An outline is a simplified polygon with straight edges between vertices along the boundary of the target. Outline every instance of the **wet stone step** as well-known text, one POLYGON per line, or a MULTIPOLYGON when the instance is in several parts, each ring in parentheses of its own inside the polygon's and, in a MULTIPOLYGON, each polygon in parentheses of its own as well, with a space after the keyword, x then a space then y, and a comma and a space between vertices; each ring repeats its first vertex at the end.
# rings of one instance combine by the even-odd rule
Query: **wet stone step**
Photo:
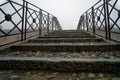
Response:
POLYGON ((97 37, 90 38, 92 37, 88 38, 84 37, 84 38, 75 37, 75 38, 63 37, 56 38, 54 37, 48 38, 42 37, 44 38, 38 37, 35 39, 49 39, 47 40, 52 39, 95 39, 97 37))
POLYGON ((50 35, 91 35, 88 33, 50 33, 50 35))
POLYGON ((57 31, 49 33, 52 34, 89 34, 86 32, 68 32, 62 31, 60 32, 57 31))
POLYGON ((57 33, 64 32, 77 33, 77 32, 81 33, 85 33, 85 31, 77 30, 63 30, 59 31, 55 31, 51 33, 57 33))
POLYGON ((0 72, 0 80, 4 79, 7 80, 53 80, 120 80, 120 69, 119 71, 120 65, 120 45, 118 44, 114 44, 105 42, 103 39, 96 39, 96 37, 87 33, 83 31, 71 30, 65 30, 63 31, 56 31, 51 33, 44 36, 40 36, 39 38, 33 40, 29 40, 28 43, 25 43, 13 46, 4 52, 2 54, 0 51, 0 69, 3 70, 8 70, 0 72), (37 71, 39 70, 44 70, 42 71, 37 71), (77 73, 72 73, 74 72, 79 72, 77 73), (13 71, 7 71, 11 70, 13 71), (23 70, 25 71, 20 71, 23 70), (51 71, 53 72, 48 72, 51 71))
POLYGON ((120 51, 89 51, 75 52, 49 52, 37 51, 31 52, 33 51, 17 51, 11 52, 13 51, 7 51, 5 54, 5 52, 0 54, 0 57, 42 57, 47 58, 45 57, 50 58, 98 58, 113 59, 120 58, 120 51))
POLYGON ((60 71, 69 72, 88 72, 105 73, 119 73, 120 71, 119 69, 120 65, 120 58, 116 59, 107 59, 99 58, 95 59, 81 58, 50 58, 34 57, 0 57, 0 69, 3 70, 42 70, 53 71, 62 72, 60 71))
POLYGON ((111 50, 115 51, 116 50, 120 50, 120 45, 118 44, 112 44, 106 43, 102 44, 104 43, 100 44, 101 43, 97 44, 37 44, 33 43, 35 44, 23 44, 15 45, 10 48, 11 50, 16 51, 16 50, 19 51, 31 51, 29 50, 34 51, 46 51, 50 52, 48 51, 53 52, 62 52, 60 51, 65 52, 73 52, 88 51, 107 51, 111 50))
POLYGON ((76 31, 72 32, 62 31, 61 32, 55 31, 50 33, 54 34, 65 33, 82 33, 80 34, 84 33, 82 34, 87 33, 89 32, 79 32, 81 31, 75 32, 76 31))
POLYGON ((42 42, 35 42, 31 43, 28 42, 20 44, 21 45, 32 45, 30 46, 35 45, 49 45, 47 46, 52 45, 93 45, 100 44, 101 45, 102 43, 103 45, 108 43, 106 42, 48 42, 50 43, 42 42))
POLYGON ((36 43, 40 42, 44 43, 57 42, 69 42, 73 43, 74 41, 74 43, 79 42, 90 42, 88 43, 95 42, 105 42, 103 39, 99 38, 70 38, 72 39, 68 38, 55 38, 51 39, 53 38, 49 39, 45 38, 47 39, 32 39, 27 42, 30 43, 36 43))
MULTIPOLYGON (((25 71, 13 70, 3 71, 4 70, 0 71, 1 75, 4 74, 10 75, 8 76, 9 78, 9 80, 11 80, 11 78, 20 78, 19 80, 119 80, 120 78, 120 76, 118 74, 106 73, 84 73, 86 72, 80 73, 73 73, 61 72, 47 71, 34 70, 30 71, 25 71)), ((19 79, 12 79, 14 80, 18 80, 19 79)), ((5 79, 0 79, 0 80, 4 80, 5 79)), ((7 80, 6 78, 5 80, 7 80)))
POLYGON ((48 34, 50 35, 44 35, 47 36, 54 36, 67 37, 74 37, 87 36, 94 36, 92 35, 88 35, 84 34, 80 35, 70 35, 72 34, 68 35, 52 35, 48 34))
POLYGON ((74 36, 41 36, 38 38, 79 38, 77 37, 82 38, 95 38, 95 36, 89 35, 91 36, 87 35, 83 36, 85 35, 81 36, 83 35, 76 36, 78 35, 74 36))
POLYGON ((79 36, 81 35, 84 36, 82 35, 86 36, 91 34, 47 34, 44 36, 79 36))
POLYGON ((88 34, 90 33, 82 32, 53 32, 51 33, 49 34, 88 34))

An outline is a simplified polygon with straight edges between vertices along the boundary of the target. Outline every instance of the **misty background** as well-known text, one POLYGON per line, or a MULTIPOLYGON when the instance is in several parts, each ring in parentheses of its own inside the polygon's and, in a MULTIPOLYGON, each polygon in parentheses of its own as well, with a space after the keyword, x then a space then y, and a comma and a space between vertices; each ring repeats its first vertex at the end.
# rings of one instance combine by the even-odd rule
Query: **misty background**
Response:
POLYGON ((63 29, 77 29, 77 26, 80 16, 88 9, 99 0, 26 0, 36 5, 44 10, 45 10, 50 13, 57 17, 63 29))

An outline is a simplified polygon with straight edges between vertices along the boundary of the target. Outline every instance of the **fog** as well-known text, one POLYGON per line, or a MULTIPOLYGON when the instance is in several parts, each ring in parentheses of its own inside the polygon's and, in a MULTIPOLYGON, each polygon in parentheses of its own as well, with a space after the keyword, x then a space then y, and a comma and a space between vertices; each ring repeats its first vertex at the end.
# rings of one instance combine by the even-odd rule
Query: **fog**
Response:
POLYGON ((77 29, 77 25, 79 20, 80 15, 81 15, 95 3, 99 0, 26 0, 36 5, 52 14, 56 16, 58 19, 63 29, 77 29))

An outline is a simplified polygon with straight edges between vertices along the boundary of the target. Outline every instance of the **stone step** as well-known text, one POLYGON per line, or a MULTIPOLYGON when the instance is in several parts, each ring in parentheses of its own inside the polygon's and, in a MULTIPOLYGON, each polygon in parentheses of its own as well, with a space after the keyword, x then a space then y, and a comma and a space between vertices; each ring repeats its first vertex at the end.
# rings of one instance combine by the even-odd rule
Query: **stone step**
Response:
POLYGON ((65 30, 61 31, 56 31, 51 33, 44 36, 40 36, 40 37, 36 39, 30 40, 28 42, 16 45, 13 46, 6 50, 5 54, 7 54, 6 56, 4 55, 0 55, 0 69, 5 70, 41 70, 54 71, 77 72, 98 72, 108 73, 108 72, 112 73, 116 73, 120 72, 119 67, 120 69, 120 54, 119 56, 120 48, 120 44, 111 43, 105 42, 103 39, 99 38, 94 37, 96 36, 90 35, 90 34, 83 31, 71 30, 65 30), (7 53, 11 53, 9 55, 9 57, 7 53), (64 52, 63 53, 63 54, 60 53, 64 52))
POLYGON ((95 38, 95 36, 91 35, 76 35, 72 36, 72 35, 67 36, 63 35, 65 36, 41 36, 38 38, 95 38))
POLYGON ((89 34, 85 32, 51 32, 53 33, 49 33, 52 34, 89 34))
POLYGON ((93 44, 94 43, 90 44, 80 44, 76 43, 75 45, 75 43, 61 44, 43 44, 35 43, 37 44, 33 43, 34 44, 30 43, 25 43, 27 44, 21 44, 12 46, 10 49, 14 51, 46 51, 50 52, 48 51, 53 52, 59 52, 63 51, 68 52, 73 52, 88 51, 107 51, 111 50, 115 51, 116 50, 120 50, 120 45, 119 44, 115 44, 103 43, 95 44, 97 43, 93 44))
POLYGON ((48 34, 43 36, 67 36, 65 37, 72 36, 79 36, 77 37, 82 36, 92 36, 89 34, 48 34))
POLYGON ((91 34, 83 33, 63 33, 59 34, 47 34, 44 36, 48 35, 52 36, 50 35, 56 36, 60 36, 65 35, 69 36, 70 35, 74 36, 75 35, 89 35, 91 34))
POLYGON ((58 42, 56 43, 65 42, 73 42, 71 43, 75 42, 73 43, 78 42, 106 42, 101 38, 51 38, 47 39, 49 38, 45 38, 43 39, 32 39, 27 42, 30 43, 40 43, 38 42, 45 43, 49 43, 58 42))
POLYGON ((88 32, 80 31, 72 31, 74 32, 68 31, 55 31, 50 33, 59 33, 57 34, 62 33, 86 33, 88 32))
POLYGON ((0 73, 0 80, 120 80, 120 78, 119 73, 98 73, 82 72, 75 72, 77 73, 73 72, 59 72, 51 71, 35 70, 31 70, 33 71, 29 70, 25 71, 17 70, 18 71, 14 70, 2 70, 1 72, 0 70, 1 75, 0 73), (10 79, 7 79, 8 78, 10 79))
POLYGON ((86 31, 78 30, 58 30, 60 31, 55 31, 51 33, 59 32, 57 33, 62 32, 69 32, 73 33, 76 32, 80 32, 81 33, 86 31))
POLYGON ((0 69, 5 70, 42 70, 55 71, 59 72, 57 71, 73 72, 93 72, 98 73, 96 72, 100 73, 98 72, 109 73, 107 72, 112 73, 116 73, 120 72, 119 67, 120 69, 120 58, 116 59, 111 59, 97 58, 93 59, 89 58, 50 58, 34 57, 0 57, 0 69))
POLYGON ((120 58, 120 53, 119 55, 120 51, 114 51, 110 50, 112 51, 88 51, 74 52, 53 52, 39 51, 7 51, 2 53, 1 51, 0 57, 40 57, 44 58, 42 57, 47 58, 45 57, 54 58, 59 58, 57 57, 62 58, 100 58, 111 59, 115 59, 120 58))
POLYGON ((53 33, 88 33, 84 31, 53 31, 55 32, 50 32, 53 33))

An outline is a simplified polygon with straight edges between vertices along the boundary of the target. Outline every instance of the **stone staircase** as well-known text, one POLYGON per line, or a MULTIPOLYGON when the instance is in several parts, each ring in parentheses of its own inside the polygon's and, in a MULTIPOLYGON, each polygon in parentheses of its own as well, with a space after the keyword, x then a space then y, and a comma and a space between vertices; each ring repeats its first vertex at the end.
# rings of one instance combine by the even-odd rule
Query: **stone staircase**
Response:
POLYGON ((97 37, 89 33, 83 32, 85 31, 75 30, 64 30, 60 31, 55 31, 46 35, 43 36, 39 36, 39 37, 35 39, 31 39, 26 42, 19 44, 13 46, 5 50, 4 49, 0 55, 0 69, 5 70, 44 70, 48 71, 67 72, 85 72, 104 73, 118 73, 120 72, 119 67, 120 69, 120 44, 113 42, 108 41, 103 39, 99 37, 97 37))

